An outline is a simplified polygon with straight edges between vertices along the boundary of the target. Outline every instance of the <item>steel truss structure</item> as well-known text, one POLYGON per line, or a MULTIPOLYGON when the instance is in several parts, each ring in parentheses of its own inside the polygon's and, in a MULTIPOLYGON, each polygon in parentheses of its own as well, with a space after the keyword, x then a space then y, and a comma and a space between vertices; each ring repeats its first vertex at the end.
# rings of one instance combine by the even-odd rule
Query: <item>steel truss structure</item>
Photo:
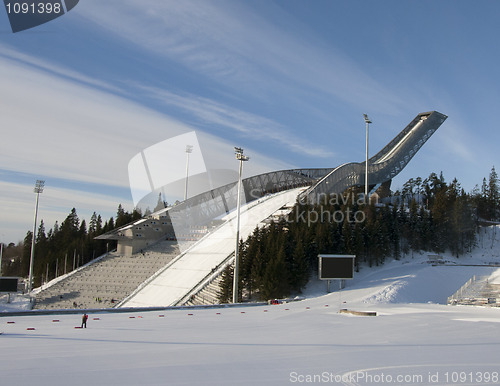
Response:
MULTIPOLYGON (((227 214, 237 207, 237 181, 193 197, 171 208, 166 208, 158 214, 164 212, 168 214, 176 234, 186 235, 201 226, 209 224, 213 220, 227 214)), ((249 203, 266 195, 282 191, 300 187, 306 187, 310 186, 329 173, 332 169, 293 169, 267 173, 247 178, 242 181, 244 202, 249 203)))

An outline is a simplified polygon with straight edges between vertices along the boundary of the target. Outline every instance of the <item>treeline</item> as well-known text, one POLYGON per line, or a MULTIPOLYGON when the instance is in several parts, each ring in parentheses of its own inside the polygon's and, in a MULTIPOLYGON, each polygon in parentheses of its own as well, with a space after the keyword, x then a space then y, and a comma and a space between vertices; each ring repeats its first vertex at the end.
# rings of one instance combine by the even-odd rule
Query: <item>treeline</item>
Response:
MULTIPOLYGON (((481 187, 476 187, 470 195, 464 191, 457 179, 447 183, 442 175, 432 174, 426 179, 411 179, 382 204, 373 201, 368 205, 356 198, 361 192, 355 189, 349 190, 340 198, 326 200, 315 206, 297 203, 287 219, 264 228, 255 230, 249 238, 240 244, 239 291, 239 300, 264 300, 287 297, 292 293, 300 293, 312 275, 318 272, 318 254, 352 254, 357 256, 355 263, 358 270, 361 261, 370 266, 382 264, 388 256, 397 259, 417 251, 431 251, 437 253, 449 251, 458 257, 471 250, 475 246, 478 227, 481 221, 496 221, 500 219, 500 199, 498 177, 493 167, 488 180, 484 179, 481 187)), ((233 272, 229 267, 223 274, 219 295, 220 302, 229 302, 232 298, 233 272)))
MULTIPOLYGON (((101 215, 93 213, 88 224, 85 220, 80 220, 74 207, 64 221, 60 225, 57 221, 48 232, 42 219, 39 225, 35 239, 35 257, 33 267, 34 286, 38 286, 45 282, 70 271, 98 257, 107 251, 116 248, 116 241, 94 240, 98 236, 142 217, 141 213, 135 210, 131 213, 127 212, 119 205, 116 218, 111 217, 103 223, 101 215)), ((11 258, 3 259, 2 272, 5 276, 11 276, 28 277, 31 252, 32 232, 28 231, 23 243, 18 245, 10 244, 5 250, 10 254, 15 254, 11 258)))

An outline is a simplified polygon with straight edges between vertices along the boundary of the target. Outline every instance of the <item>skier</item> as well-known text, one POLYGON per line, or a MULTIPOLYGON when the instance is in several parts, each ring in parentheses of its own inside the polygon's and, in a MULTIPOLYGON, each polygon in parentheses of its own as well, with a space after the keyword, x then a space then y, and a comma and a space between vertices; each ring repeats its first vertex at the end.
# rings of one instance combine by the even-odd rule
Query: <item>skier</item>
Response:
POLYGON ((81 328, 86 328, 86 324, 88 317, 87 313, 86 315, 85 313, 82 317, 82 323, 81 328))

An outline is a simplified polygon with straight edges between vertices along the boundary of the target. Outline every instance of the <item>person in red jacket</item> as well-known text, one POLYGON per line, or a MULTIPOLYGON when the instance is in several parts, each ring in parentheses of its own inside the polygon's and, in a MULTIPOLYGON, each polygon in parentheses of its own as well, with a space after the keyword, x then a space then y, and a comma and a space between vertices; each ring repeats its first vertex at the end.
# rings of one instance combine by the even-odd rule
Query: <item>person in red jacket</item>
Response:
POLYGON ((88 317, 87 313, 86 315, 85 313, 82 318, 82 323, 81 328, 86 328, 86 324, 88 317))

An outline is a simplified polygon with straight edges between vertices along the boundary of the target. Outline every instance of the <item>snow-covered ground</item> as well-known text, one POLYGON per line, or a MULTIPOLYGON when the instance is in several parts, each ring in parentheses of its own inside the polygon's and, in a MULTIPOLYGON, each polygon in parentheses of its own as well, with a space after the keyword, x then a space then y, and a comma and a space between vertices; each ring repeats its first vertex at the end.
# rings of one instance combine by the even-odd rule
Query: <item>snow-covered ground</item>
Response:
MULTIPOLYGON (((28 296, 23 296, 19 295, 11 294, 10 299, 8 294, 0 294, 0 317, 2 312, 9 312, 26 311, 31 310, 31 308, 28 296)), ((2 330, 0 327, 0 331, 2 330)), ((0 321, 1 324, 1 318, 0 321)))
MULTIPOLYGON (((326 294, 326 284, 313 281, 305 293, 308 299, 279 305, 226 308, 197 308, 162 311, 114 314, 103 313, 90 315, 87 329, 75 329, 80 323, 81 315, 65 315, 0 317, 0 374, 3 385, 195 385, 248 385, 325 384, 466 385, 500 384, 500 308, 457 306, 444 306, 445 300, 473 275, 489 275, 491 279, 500 282, 500 269, 492 267, 460 266, 430 266, 426 255, 418 255, 370 269, 362 268, 343 290, 326 294), (341 307, 361 311, 377 311, 377 317, 361 317, 337 313, 341 307)), ((445 260, 458 264, 476 264, 500 262, 499 247, 488 245, 461 259, 445 256, 445 260)))

